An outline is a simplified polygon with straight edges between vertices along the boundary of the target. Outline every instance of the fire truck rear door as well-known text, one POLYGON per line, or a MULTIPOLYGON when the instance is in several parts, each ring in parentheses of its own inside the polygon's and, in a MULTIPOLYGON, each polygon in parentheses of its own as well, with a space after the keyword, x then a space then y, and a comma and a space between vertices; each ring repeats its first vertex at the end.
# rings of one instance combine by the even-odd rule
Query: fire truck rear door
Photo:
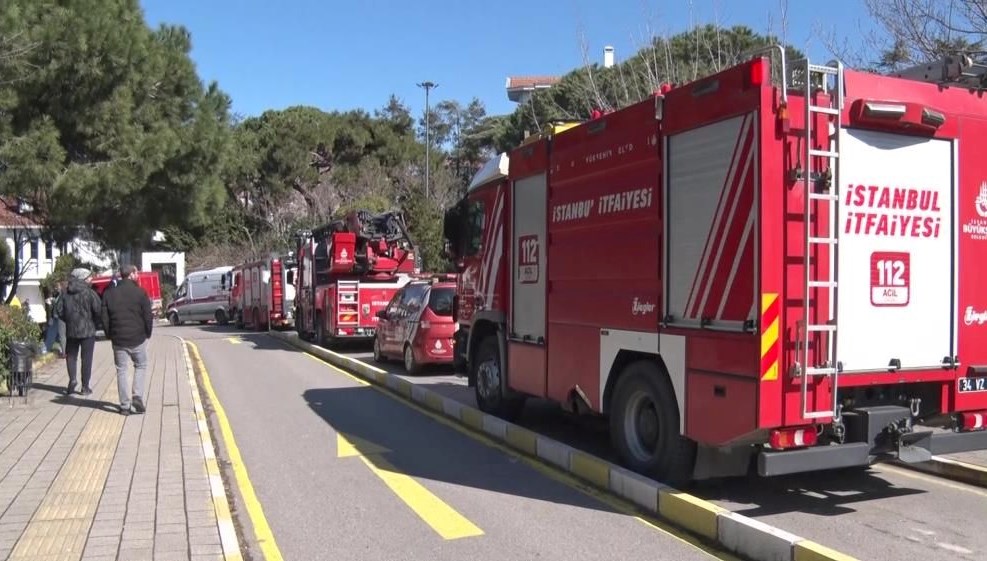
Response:
POLYGON ((900 362, 900 369, 939 367, 945 357, 955 355, 955 280, 956 260, 952 211, 957 182, 954 141, 856 129, 843 129, 839 173, 840 177, 837 350, 845 371, 887 371, 890 364, 900 362))
POLYGON ((512 309, 510 329, 511 338, 538 344, 544 341, 546 320, 546 292, 545 288, 546 266, 544 251, 546 237, 547 179, 545 172, 515 181, 513 186, 512 269, 512 289, 511 293, 512 309))

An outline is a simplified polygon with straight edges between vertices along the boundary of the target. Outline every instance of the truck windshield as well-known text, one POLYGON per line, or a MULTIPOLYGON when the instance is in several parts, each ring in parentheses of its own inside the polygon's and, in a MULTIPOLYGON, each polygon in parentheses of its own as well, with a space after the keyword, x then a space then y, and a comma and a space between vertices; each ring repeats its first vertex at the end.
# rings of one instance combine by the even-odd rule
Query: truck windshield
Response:
POLYGON ((443 316, 452 316, 453 306, 453 298, 455 294, 455 289, 451 288, 433 288, 430 293, 428 306, 436 315, 443 316))

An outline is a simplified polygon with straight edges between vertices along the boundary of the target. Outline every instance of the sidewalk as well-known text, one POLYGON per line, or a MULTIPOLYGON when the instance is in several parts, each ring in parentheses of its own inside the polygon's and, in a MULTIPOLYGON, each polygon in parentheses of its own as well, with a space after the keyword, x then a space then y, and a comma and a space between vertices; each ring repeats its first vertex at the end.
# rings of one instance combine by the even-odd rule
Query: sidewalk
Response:
MULTIPOLYGON (((198 397, 193 395, 185 353, 181 341, 166 335, 155 335, 149 346, 149 373, 145 415, 120 416, 110 342, 98 341, 93 365, 92 396, 62 395, 67 379, 64 360, 54 360, 37 371, 29 405, 16 397, 11 408, 6 398, 0 398, 0 559, 59 561, 192 561, 225 559, 204 449, 196 413, 198 397)), ((225 508, 225 495, 217 498, 225 508)), ((204 447, 212 454, 211 443, 204 447)))

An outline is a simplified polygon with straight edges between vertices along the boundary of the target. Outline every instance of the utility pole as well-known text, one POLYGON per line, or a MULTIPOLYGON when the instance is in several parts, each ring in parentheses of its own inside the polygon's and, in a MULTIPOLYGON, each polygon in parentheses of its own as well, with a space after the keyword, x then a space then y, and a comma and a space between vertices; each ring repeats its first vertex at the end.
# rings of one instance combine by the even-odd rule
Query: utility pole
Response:
POLYGON ((429 81, 425 81, 416 85, 425 89, 425 100, 426 104, 425 115, 425 142, 426 146, 425 159, 425 190, 426 200, 429 200, 429 194, 430 144, 430 120, 429 93, 431 89, 438 87, 438 84, 429 81))

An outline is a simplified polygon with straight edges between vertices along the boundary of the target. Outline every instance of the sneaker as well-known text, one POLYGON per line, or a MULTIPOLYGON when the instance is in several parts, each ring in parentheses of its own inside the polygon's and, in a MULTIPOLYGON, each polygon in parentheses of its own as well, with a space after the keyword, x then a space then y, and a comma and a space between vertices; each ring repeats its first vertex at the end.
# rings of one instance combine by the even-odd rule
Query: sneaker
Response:
POLYGON ((91 388, 85 387, 79 392, 83 395, 91 395, 93 392, 91 388))
POLYGON ((129 416, 131 414, 131 410, 129 407, 125 408, 124 409, 121 405, 120 410, 120 414, 125 416, 129 416))
POLYGON ((65 395, 69 396, 75 393, 75 387, 74 385, 69 385, 63 392, 65 395))
POLYGON ((145 411, 145 407, 142 400, 141 396, 135 396, 132 398, 133 406, 134 410, 139 414, 143 414, 145 411))

